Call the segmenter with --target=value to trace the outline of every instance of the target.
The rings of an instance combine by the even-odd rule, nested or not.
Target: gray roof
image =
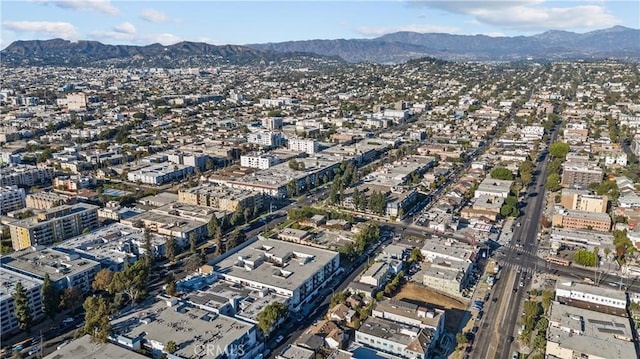
[[[102,343],[92,340],[92,337],[88,335],[84,335],[84,336],[73,341],[43,358],[46,359],[103,359],[145,359],[146,357],[131,350],[126,349],[111,343]]]

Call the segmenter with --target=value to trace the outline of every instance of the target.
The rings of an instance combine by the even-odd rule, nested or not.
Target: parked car
[[[62,348],[68,344],[69,344],[71,340],[65,340],[56,347],[56,350],[58,350]]]
[[[281,335],[276,338],[276,343],[278,343],[283,342],[281,341],[285,338]]]
[[[40,348],[39,346],[35,346],[29,350],[28,353],[29,356],[36,354],[39,350],[40,352]]]

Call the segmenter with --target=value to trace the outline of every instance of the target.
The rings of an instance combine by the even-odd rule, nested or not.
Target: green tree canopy
[[[512,180],[513,178],[513,173],[509,169],[502,167],[495,167],[490,173],[491,178],[495,179],[504,180]]]
[[[94,296],[91,296],[86,299],[83,305],[83,309],[85,310],[85,323],[81,331],[84,334],[88,334],[92,336],[97,340],[103,343],[107,341],[111,327],[109,317],[110,312],[109,309],[109,302],[106,298]]]
[[[268,335],[276,324],[282,320],[286,319],[288,313],[288,309],[283,303],[279,302],[273,302],[265,307],[257,316],[258,321],[257,325],[263,334]]]
[[[58,289],[55,284],[51,280],[48,272],[45,276],[41,289],[42,311],[51,319],[55,319],[56,314],[58,313],[60,301],[60,295]]]
[[[26,291],[21,282],[18,282],[16,285],[15,291],[12,295],[14,302],[14,314],[18,322],[18,326],[20,330],[25,331],[30,331],[32,324],[32,313],[31,309],[29,305],[29,300]]]
[[[555,158],[559,158],[563,160],[565,159],[570,150],[570,148],[569,144],[562,142],[553,142],[549,147],[549,153]]]

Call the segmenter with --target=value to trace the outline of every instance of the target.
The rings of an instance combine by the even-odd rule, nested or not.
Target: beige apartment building
[[[610,230],[612,221],[609,215],[605,213],[598,213],[582,211],[567,210],[563,210],[559,213],[554,215],[552,219],[552,225],[555,227],[560,227],[568,229],[589,229],[598,231],[607,232]]]
[[[67,204],[72,204],[76,202],[76,199],[73,197],[63,195],[53,192],[37,192],[26,196],[26,207],[35,209],[46,210],[62,205]]]
[[[257,192],[237,189],[219,185],[204,185],[196,187],[180,189],[178,193],[178,201],[187,204],[208,207],[231,212],[235,211],[237,207],[253,209],[253,207],[262,208],[263,204],[263,195]]]
[[[590,194],[590,192],[585,190],[563,189],[562,191],[561,204],[564,208],[572,210],[601,213],[607,213],[608,197],[606,196],[602,196]]]

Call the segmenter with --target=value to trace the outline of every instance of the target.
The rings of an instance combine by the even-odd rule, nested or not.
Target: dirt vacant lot
[[[394,299],[405,299],[416,304],[430,304],[438,308],[445,309],[459,309],[463,310],[466,308],[466,304],[457,299],[449,297],[445,295],[413,283],[406,283],[398,293],[394,297]]]

